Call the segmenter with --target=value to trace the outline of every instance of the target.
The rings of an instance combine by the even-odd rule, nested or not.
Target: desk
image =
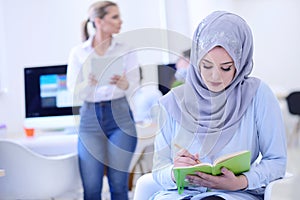
[[[60,155],[71,153],[77,153],[77,148],[78,134],[53,134],[49,133],[43,134],[42,133],[34,136],[35,137],[30,137],[14,138],[13,140],[22,144],[26,146],[30,149],[40,154],[49,156]],[[131,162],[130,170],[133,170],[134,166],[138,163],[140,158],[143,154],[146,147],[152,145],[153,145],[154,139],[158,129],[156,124],[151,123],[147,124],[136,124],[138,143],[137,141],[137,146]],[[152,153],[154,152],[149,152]]]
[[[44,135],[40,134],[33,137],[16,138],[14,139],[13,140],[24,145],[33,151],[40,154],[48,156],[62,155],[72,153],[77,153],[77,147],[78,135],[76,134],[53,134],[55,135],[48,134]]]

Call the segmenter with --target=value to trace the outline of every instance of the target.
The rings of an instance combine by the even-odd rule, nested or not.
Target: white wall
[[[300,4],[298,0],[242,0],[164,0],[118,0],[123,20],[122,36],[128,34],[132,36],[131,31],[137,30],[135,34],[142,30],[153,30],[168,29],[172,30],[158,37],[163,45],[161,49],[151,49],[143,48],[140,52],[141,64],[150,64],[175,61],[174,55],[170,57],[168,51],[164,54],[161,50],[171,48],[177,53],[189,47],[189,42],[194,30],[201,19],[213,10],[224,9],[238,13],[246,19],[252,28],[255,41],[255,69],[253,74],[262,78],[274,88],[282,87],[286,91],[300,86],[298,62],[297,57],[299,53],[300,39],[299,13]],[[22,127],[24,116],[24,99],[23,68],[27,66],[49,65],[66,63],[69,52],[72,47],[80,42],[80,22],[87,17],[86,11],[89,5],[95,0],[29,0],[25,1],[17,0],[0,0],[0,88],[7,88],[7,93],[0,93],[0,122],[7,123],[9,133],[22,133]],[[147,31],[146,35],[133,42],[144,41],[155,43],[156,38]],[[165,41],[166,37],[170,37],[168,41]]]
[[[5,57],[3,66],[1,70],[1,77],[5,77],[2,84],[7,88],[8,92],[0,96],[0,121],[7,124],[9,132],[22,132],[22,127],[24,116],[24,97],[23,68],[26,66],[31,66],[48,65],[66,63],[66,59],[71,46],[79,42],[80,38],[79,32],[73,30],[79,29],[79,22],[82,18],[84,11],[78,1],[66,0],[61,1],[59,0],[44,1],[30,0],[26,1],[12,0],[1,0],[1,5],[3,21],[2,25],[4,31],[3,42],[1,45],[4,50],[3,54]]]
[[[4,49],[5,43],[5,39],[4,22],[3,12],[4,13],[3,7],[4,9],[3,2],[2,0],[0,2],[0,44],[3,46],[0,49],[0,98],[2,94],[3,96],[5,85],[3,85],[5,81],[4,82],[5,75],[4,77],[4,73],[5,67],[4,69],[5,61],[5,57],[6,59],[5,52],[5,47]]]

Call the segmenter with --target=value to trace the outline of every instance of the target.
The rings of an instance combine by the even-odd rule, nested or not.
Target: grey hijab
[[[222,11],[215,11],[204,19],[199,25],[194,34],[191,55],[191,64],[189,68],[185,84],[173,89],[159,101],[165,108],[168,113],[185,129],[190,132],[194,133],[196,139],[198,139],[202,145],[199,151],[201,157],[218,152],[228,143],[235,133],[239,126],[243,116],[256,93],[260,80],[248,77],[252,70],[253,66],[253,40],[251,30],[245,21],[240,17],[234,14]],[[236,74],[229,86],[223,91],[217,93],[208,90],[199,72],[199,64],[201,60],[210,50],[216,46],[220,46],[224,48],[233,59],[236,69]]]

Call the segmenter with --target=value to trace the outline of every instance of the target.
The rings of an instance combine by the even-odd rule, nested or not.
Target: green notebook
[[[237,175],[249,170],[250,169],[250,165],[251,155],[250,151],[239,151],[241,152],[237,152],[230,154],[225,155],[220,157],[215,160],[213,164],[207,163],[201,163],[193,166],[181,167],[175,167],[173,168],[174,176],[175,177],[178,190],[178,193],[181,194],[186,186],[189,184],[186,180],[185,182],[186,176],[186,175],[191,174],[193,174],[198,171],[214,175],[218,175],[222,174],[221,171],[221,167],[225,167],[232,172]]]

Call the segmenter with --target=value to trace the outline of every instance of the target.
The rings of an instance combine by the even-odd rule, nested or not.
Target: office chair
[[[297,121],[292,133],[291,137],[289,142],[293,142],[297,145],[299,145],[299,141],[300,125],[300,91],[294,91],[296,92],[291,92],[286,98],[289,112],[293,115],[297,115],[298,117],[298,121]]]
[[[0,177],[0,200],[31,199],[53,199],[63,197],[67,199],[81,199],[81,180],[78,167],[78,163],[77,152],[54,156],[45,156],[35,152],[20,143],[10,140],[0,139],[0,169],[6,170],[4,176]]]

